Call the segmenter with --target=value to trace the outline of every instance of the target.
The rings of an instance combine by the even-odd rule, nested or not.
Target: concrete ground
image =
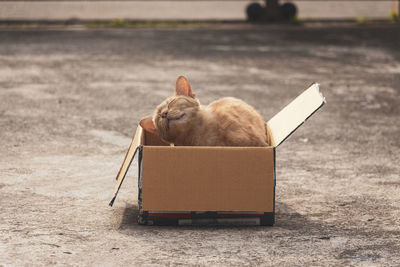
[[[70,30],[0,30],[0,266],[47,265],[102,266],[121,265],[281,265],[285,266],[306,265],[400,266],[400,120],[400,27],[392,25],[355,26],[351,25],[283,26],[220,25],[200,28],[193,27],[132,29]],[[277,208],[276,225],[272,227],[154,227],[137,225],[136,162],[132,167],[113,208],[109,207],[116,176],[139,119],[151,113],[155,106],[173,91],[177,75],[187,75],[201,102],[206,103],[224,96],[236,96],[255,106],[267,120],[314,81],[319,82],[328,103],[277,150]]]

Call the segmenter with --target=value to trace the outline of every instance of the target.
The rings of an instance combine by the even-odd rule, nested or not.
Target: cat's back
[[[243,101],[237,98],[231,97],[224,97],[209,104],[208,106],[214,114],[227,119],[234,118],[238,119],[242,118],[244,119],[248,119],[252,117],[258,119],[262,119],[261,115],[250,105]]]
[[[239,99],[234,97],[225,97],[218,100],[211,102],[208,106],[215,112],[219,112],[232,111],[231,109],[233,108],[237,110],[238,109],[247,109],[252,108],[252,107],[242,100]]]
[[[233,97],[225,97],[213,102],[208,105],[209,110],[213,113],[214,118],[218,121],[220,134],[219,135],[231,145],[260,146],[267,145],[267,139],[265,127],[265,123],[262,117],[252,106],[241,100]]]

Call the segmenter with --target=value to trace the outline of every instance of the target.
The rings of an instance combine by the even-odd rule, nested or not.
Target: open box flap
[[[325,103],[325,99],[319,90],[319,85],[315,83],[296,98],[272,118],[267,122],[268,131],[271,138],[271,145],[277,147],[284,141],[301,125],[315,112]]]
[[[140,124],[137,128],[135,135],[131,143],[124,160],[116,178],[117,182],[117,184],[115,185],[113,197],[109,204],[111,206],[112,206],[120,188],[123,181],[125,177],[131,163],[137,152],[138,147],[143,144],[143,130]]]

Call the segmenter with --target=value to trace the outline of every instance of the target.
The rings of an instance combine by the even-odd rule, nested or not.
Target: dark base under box
[[[138,219],[138,223],[142,225],[255,225],[272,226],[274,223],[274,212],[268,212],[263,213],[259,212],[227,212],[158,212],[140,211]]]

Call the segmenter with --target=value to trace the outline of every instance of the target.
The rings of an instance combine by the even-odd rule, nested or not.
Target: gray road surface
[[[98,30],[62,30],[0,31],[0,265],[72,265],[76,266],[183,265],[323,265],[400,266],[400,137],[400,28],[395,26],[269,26],[223,25],[201,28]],[[201,102],[206,103],[224,96],[236,96],[255,106],[267,120],[314,81],[318,81],[327,100],[326,106],[314,116],[277,150],[277,218],[275,227],[149,227],[137,225],[136,163],[132,168],[113,208],[108,207],[116,176],[139,119],[151,113],[154,107],[172,92],[177,75],[187,75]]]

